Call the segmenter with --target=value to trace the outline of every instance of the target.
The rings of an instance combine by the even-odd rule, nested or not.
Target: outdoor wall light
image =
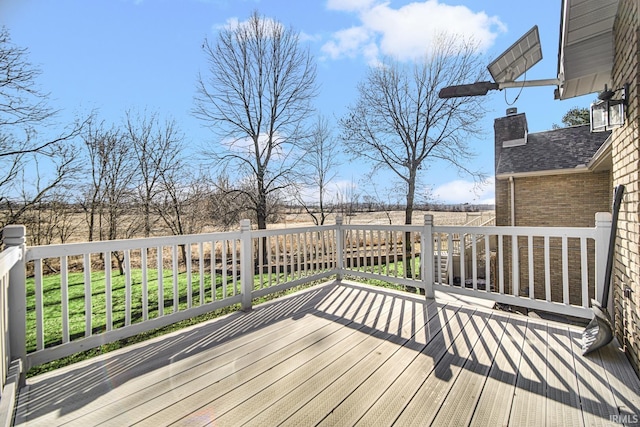
[[[625,119],[625,108],[627,105],[627,94],[629,90],[629,84],[627,83],[622,88],[615,90],[609,90],[605,84],[605,90],[598,95],[598,100],[590,105],[590,116],[591,132],[597,132],[608,131],[624,125]],[[621,99],[616,100],[612,99],[616,92],[622,91]]]

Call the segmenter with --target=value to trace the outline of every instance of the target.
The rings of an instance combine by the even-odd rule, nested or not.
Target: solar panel
[[[542,52],[537,24],[489,65],[488,70],[496,83],[512,82],[523,74],[534,65],[542,59]]]

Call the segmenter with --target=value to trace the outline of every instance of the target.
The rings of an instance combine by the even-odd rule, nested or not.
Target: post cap
[[[3,229],[2,233],[3,243],[8,246],[17,246],[26,243],[26,227],[23,225],[8,225]]]

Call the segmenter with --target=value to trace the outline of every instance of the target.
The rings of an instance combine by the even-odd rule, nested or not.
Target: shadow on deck
[[[331,282],[256,307],[249,313],[240,312],[30,379],[20,393],[16,425],[168,425],[176,422],[192,425],[430,425],[589,425],[621,421],[631,424],[640,416],[640,383],[624,355],[613,344],[585,357],[580,354],[581,330],[568,325],[528,318],[469,304],[438,294],[436,300],[351,282]]]

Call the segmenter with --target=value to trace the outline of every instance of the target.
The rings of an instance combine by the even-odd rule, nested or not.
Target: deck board
[[[640,412],[640,383],[625,357],[613,344],[586,357],[580,354],[581,329],[462,303],[438,294],[436,300],[374,287],[349,282],[328,283],[257,307],[249,313],[237,313],[29,379],[20,393],[16,424],[34,426],[77,425],[81,426],[162,425],[296,425],[348,426],[353,425],[610,425],[617,416],[626,415],[627,422]]]
[[[505,330],[504,323],[513,320],[506,316],[498,315],[494,313],[488,322],[479,340],[474,347],[470,356],[449,392],[446,399],[441,406],[432,424],[439,426],[453,426],[468,425],[473,415],[494,358]]]
[[[530,323],[527,331],[522,349],[522,357],[519,365],[514,398],[510,418],[510,425],[519,426],[527,425],[538,426],[545,425],[546,417],[546,408],[545,395],[546,391],[547,357],[547,324]]]

